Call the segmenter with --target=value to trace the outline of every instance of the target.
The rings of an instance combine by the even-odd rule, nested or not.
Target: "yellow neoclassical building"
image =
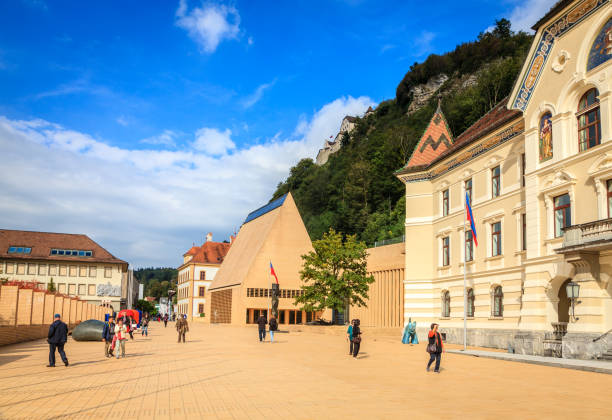
[[[557,3],[534,27],[536,33],[532,47],[511,95],[458,137],[452,137],[439,107],[407,164],[396,174],[406,185],[406,256],[404,308],[404,322],[411,316],[423,329],[433,321],[439,323],[449,342],[463,343],[464,295],[467,303],[467,340],[469,345],[510,348],[519,353],[595,359],[612,349],[612,127],[612,8],[610,0],[565,0]],[[476,238],[468,227],[464,233],[465,201],[470,200],[475,222]],[[567,284],[579,287],[577,299],[568,299]],[[468,286],[464,290],[464,259]]]

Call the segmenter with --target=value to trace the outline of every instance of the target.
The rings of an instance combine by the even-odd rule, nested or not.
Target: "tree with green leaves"
[[[343,313],[349,306],[367,306],[366,301],[368,297],[369,285],[374,282],[373,276],[367,274],[366,247],[364,242],[357,241],[356,235],[347,235],[344,239],[342,234],[331,228],[321,239],[313,242],[314,251],[301,256],[305,264],[299,274],[304,284],[301,289],[305,292],[296,298],[295,305],[300,304],[305,311],[317,311],[329,308]]]
[[[52,293],[56,292],[56,288],[54,282],[53,283],[53,278],[50,278],[50,281],[47,286],[47,291],[48,291]]]
[[[143,312],[144,315],[144,313],[148,313],[153,316],[156,310],[154,305],[150,302],[146,300],[142,299],[138,300],[134,306],[137,309]]]

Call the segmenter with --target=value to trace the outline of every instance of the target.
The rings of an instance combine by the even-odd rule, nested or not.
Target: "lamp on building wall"
[[[570,299],[571,309],[571,316],[575,323],[579,319],[575,315],[574,309],[576,304],[582,303],[576,299],[580,298],[579,297],[580,284],[571,281],[567,283],[566,288],[567,297]]]

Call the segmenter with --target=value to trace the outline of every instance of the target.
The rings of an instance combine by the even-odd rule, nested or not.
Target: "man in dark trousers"
[[[46,367],[55,367],[55,350],[57,349],[66,367],[70,365],[64,351],[64,344],[67,342],[68,326],[62,322],[60,314],[55,314],[54,321],[50,326],[48,334],[49,352],[49,365]]]
[[[114,356],[113,354],[112,343],[115,332],[114,333],[115,327],[114,318],[110,315],[108,322],[106,322],[103,328],[102,337],[102,341],[105,342],[105,357],[109,358]]]
[[[265,341],[266,331],[266,326],[267,322],[266,318],[262,313],[257,320],[258,327],[259,333],[259,341],[261,342]]]

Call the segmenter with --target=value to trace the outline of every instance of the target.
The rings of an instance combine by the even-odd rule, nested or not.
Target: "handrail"
[[[612,332],[612,329],[610,329],[610,330],[606,332],[600,336],[594,339],[593,338],[593,342],[595,342],[599,340],[608,334]]]

